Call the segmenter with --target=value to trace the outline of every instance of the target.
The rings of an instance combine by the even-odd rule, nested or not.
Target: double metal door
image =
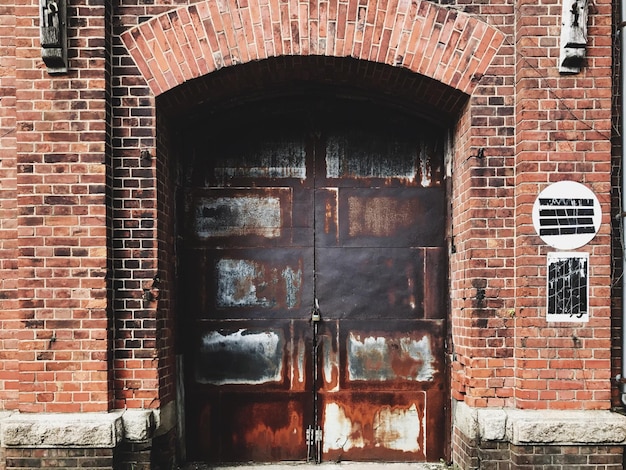
[[[180,245],[181,310],[185,360],[186,437],[189,460],[217,462],[356,460],[435,461],[443,456],[446,434],[446,380],[444,347],[447,288],[447,256],[444,241],[445,211],[442,146],[439,133],[398,126],[369,127],[340,124],[314,133],[308,127],[283,125],[278,135],[250,131],[244,138],[222,141],[199,139],[191,148],[185,173],[182,241]]]

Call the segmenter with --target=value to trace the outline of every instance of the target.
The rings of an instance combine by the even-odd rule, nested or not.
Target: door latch
[[[314,324],[321,321],[321,312],[319,308],[319,303],[317,298],[315,298],[314,305],[314,307],[311,312],[311,320]]]

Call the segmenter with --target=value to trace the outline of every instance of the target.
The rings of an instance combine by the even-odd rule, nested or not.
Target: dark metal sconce
[[[50,74],[66,73],[68,69],[67,49],[66,18],[66,0],[40,0],[40,37],[42,58]]]
[[[587,43],[587,25],[589,10],[588,0],[562,0],[562,16],[561,37],[559,65],[559,72],[567,74],[576,73],[580,72],[584,62]]]

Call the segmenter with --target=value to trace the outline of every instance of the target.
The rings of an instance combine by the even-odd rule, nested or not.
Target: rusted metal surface
[[[219,393],[205,392],[199,396],[187,397],[191,400],[186,419],[192,422],[193,433],[188,433],[190,442],[190,459],[197,461],[228,462],[303,460],[306,455],[306,449],[303,445],[306,422],[311,415],[310,394],[295,394],[287,392],[242,393],[234,390],[227,393]]]
[[[424,310],[424,248],[412,249],[389,247],[369,248],[348,247],[317,248],[317,292],[326,318],[362,318],[363,320],[381,318],[422,318]]]
[[[214,148],[209,159],[196,147],[184,172],[185,187],[180,256],[182,324],[185,332],[187,433],[189,458],[214,462],[299,460],[307,458],[306,428],[323,428],[322,460],[358,460],[433,461],[443,456],[446,411],[445,328],[447,285],[447,252],[444,245],[445,211],[442,150],[437,137],[423,136],[398,137],[398,132],[310,132],[308,140],[294,135],[276,139],[257,136]],[[311,322],[311,310],[318,299],[322,321]]]
[[[268,189],[230,190],[215,190],[205,191],[194,197],[188,210],[191,214],[191,232],[200,239],[229,238],[249,236],[256,236],[266,238],[277,238],[281,236],[283,227],[289,227],[291,218],[291,190],[282,188],[266,188]]]
[[[441,157],[442,151],[441,142],[431,136],[419,136],[413,131],[413,139],[408,139],[406,135],[402,135],[392,132],[385,138],[380,139],[382,135],[361,130],[354,130],[338,134],[332,134],[328,136],[325,149],[326,177],[347,181],[357,179],[385,179],[389,182],[394,180],[405,186],[417,185],[427,187],[441,184],[442,161]]]
[[[300,259],[296,266],[287,265],[283,267],[269,267],[252,260],[238,259],[220,259],[217,263],[216,269],[217,273],[217,307],[235,307],[239,306],[252,307],[268,307],[282,302],[286,308],[291,309],[301,305],[301,289],[303,280],[302,263]]]
[[[304,142],[299,139],[285,139],[270,141],[264,140],[251,150],[243,149],[239,150],[236,143],[234,148],[230,148],[231,153],[219,159],[212,159],[215,163],[213,174],[216,179],[226,180],[234,178],[293,178],[302,179],[306,178],[305,149]]]
[[[380,392],[376,394],[364,393],[339,393],[323,395],[323,418],[324,440],[323,448],[326,458],[330,460],[424,460],[426,456],[426,394],[422,391],[415,392]]]
[[[223,249],[204,249],[196,248],[184,250],[181,257],[185,264],[184,278],[188,280],[180,287],[186,307],[189,311],[186,315],[201,319],[216,319],[292,318],[296,315],[306,316],[306,311],[312,303],[313,294],[312,287],[313,280],[312,247],[304,248],[282,248],[275,247],[262,250],[255,248]]]
[[[216,139],[212,135],[192,137],[200,143],[198,148],[193,149],[187,157],[191,161],[187,168],[184,176],[189,185],[198,187],[205,186],[217,187],[236,186],[241,181],[244,188],[251,179],[281,181],[293,179],[302,181],[307,178],[306,151],[306,141],[302,131],[288,132],[283,125],[284,135],[268,137],[261,132],[255,135],[253,131],[244,137],[238,133],[230,138],[224,133],[219,133]]]
[[[209,383],[214,385],[235,384],[247,384],[251,385],[272,382],[280,382],[283,377],[285,339],[282,331],[275,329],[268,329],[264,331],[256,331],[242,328],[236,331],[208,331],[202,335],[198,356],[195,379],[199,383]],[[228,363],[228,368],[223,367]]]
[[[436,460],[443,456],[445,424],[444,402],[445,398],[444,321],[400,319],[396,320],[372,320],[366,321],[352,320],[327,320],[323,326],[322,337],[327,339],[322,342],[321,367],[325,372],[320,392],[323,413],[325,459],[358,460]]]
[[[380,336],[369,335],[350,332],[348,339],[347,352],[348,363],[347,367],[349,380],[376,381],[385,381],[397,379],[420,381],[432,381],[435,371],[433,366],[434,360],[429,338],[425,335],[418,339],[407,336],[393,339],[390,335]]]
[[[191,459],[217,462],[301,460],[307,455],[302,435],[312,414],[311,374],[309,359],[311,343],[310,328],[307,321],[281,320],[259,320],[213,321],[206,320],[194,322],[197,330],[189,350],[192,355],[188,362],[188,374],[193,386],[187,387],[187,420],[189,441],[189,455]],[[223,330],[223,325],[236,326],[237,330]]]

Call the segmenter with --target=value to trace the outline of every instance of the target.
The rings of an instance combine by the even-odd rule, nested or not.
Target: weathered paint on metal
[[[338,208],[339,218],[339,245],[359,247],[379,247],[384,246],[407,247],[418,247],[441,246],[443,242],[446,211],[443,188],[339,188]]]
[[[260,331],[252,331],[243,329],[234,332],[218,331],[209,331],[203,335],[198,353],[198,359],[195,374],[197,383],[220,385],[231,384],[258,384],[281,381],[283,375],[285,338],[280,330]]]
[[[323,382],[323,390],[333,392],[340,390],[340,353],[338,345],[339,340],[338,335],[339,329],[336,321],[329,321],[324,325],[322,333],[318,336],[320,345],[322,367],[321,367]]]
[[[282,460],[289,457],[294,442],[304,442],[304,417],[302,408],[290,401],[281,403],[254,404],[249,414],[236,430],[233,441],[237,446],[246,449],[247,459],[260,460]],[[251,456],[248,449],[253,449]]]
[[[357,332],[350,332],[348,339],[347,352],[349,380],[356,381],[384,381],[400,379],[414,381],[432,381],[436,371],[434,367],[435,360],[432,353],[429,337],[425,335],[419,339],[406,336],[404,332],[390,332],[385,336],[372,336],[362,335]]]
[[[314,403],[324,431],[323,460],[387,460],[410,461],[442,458],[445,426],[445,317],[446,311],[445,186],[442,182],[442,155],[429,136],[395,140],[351,132],[324,140],[324,134],[311,134],[312,143],[290,146],[285,139],[251,144],[240,141],[212,160],[200,160],[201,174],[186,191],[186,264],[194,269],[183,273],[190,282],[183,292],[196,298],[184,303],[193,307],[188,327],[201,341],[188,349],[201,375],[188,374],[188,433],[192,455],[215,462],[296,460],[306,458],[305,429],[312,424]],[[322,314],[316,344],[312,344],[311,306],[318,297]],[[318,389],[317,401],[313,401],[313,388]]]
[[[329,459],[352,460],[386,459],[391,460],[417,460],[425,458],[426,440],[426,416],[424,392],[417,391],[412,393],[400,392],[393,393],[385,392],[374,394],[345,393],[324,395],[323,422],[324,437],[323,444],[323,452]]]
[[[417,159],[417,149],[415,143],[407,142],[382,142],[369,135],[354,133],[352,134],[334,135],[329,137],[326,146],[326,174],[328,178],[391,178],[405,180],[409,182],[414,182],[417,175],[417,168],[415,164]]]
[[[265,297],[259,297],[257,291],[257,283],[263,283],[264,273],[261,267],[255,263],[247,260],[222,259],[217,262],[217,278],[218,282],[217,297],[217,306],[222,307],[245,306],[270,306],[270,301]]]
[[[286,297],[285,302],[288,308],[293,308],[298,305],[299,295],[302,285],[302,269],[294,270],[292,267],[288,266],[280,273],[285,282]]]
[[[214,162],[213,175],[219,180],[235,178],[275,178],[282,179],[289,178],[306,179],[306,153],[304,141],[298,140],[292,140],[282,139],[277,141],[263,141],[252,151],[243,150],[238,153],[232,152],[237,149],[230,149],[229,155],[220,154],[211,156]]]
[[[306,420],[312,412],[308,400],[311,394],[295,394],[287,392],[257,393],[251,395],[249,391],[240,391],[230,389],[226,391],[210,392],[203,394],[202,406],[195,408],[197,401],[192,402],[192,412],[185,418],[193,423],[191,428],[196,432],[188,433],[188,440],[194,442],[188,458],[195,461],[232,462],[299,460],[306,458],[306,447],[304,439]]]
[[[290,389],[294,391],[305,391],[308,383],[307,378],[307,359],[309,351],[307,344],[308,338],[304,335],[302,331],[298,331],[295,327],[294,322],[291,322],[291,338],[290,361]]]
[[[282,269],[269,265],[264,265],[257,261],[241,259],[231,259],[225,258],[218,261],[216,266],[217,274],[217,297],[216,302],[218,307],[271,307],[277,304],[284,305],[290,309],[300,306],[301,291],[303,279],[302,267],[286,266]]]
[[[338,233],[338,188],[325,188],[324,201],[324,234]]]
[[[275,238],[281,235],[281,201],[278,197],[255,195],[232,197],[202,197],[195,200],[194,219],[194,230],[197,236],[202,239],[216,237],[255,235],[267,238]]]
[[[392,197],[364,195],[360,197],[352,196],[348,198],[348,233],[351,238],[365,235],[376,237],[388,237],[393,235],[401,229],[407,229],[415,221],[415,216],[419,211],[418,200],[408,200],[402,201]]]

